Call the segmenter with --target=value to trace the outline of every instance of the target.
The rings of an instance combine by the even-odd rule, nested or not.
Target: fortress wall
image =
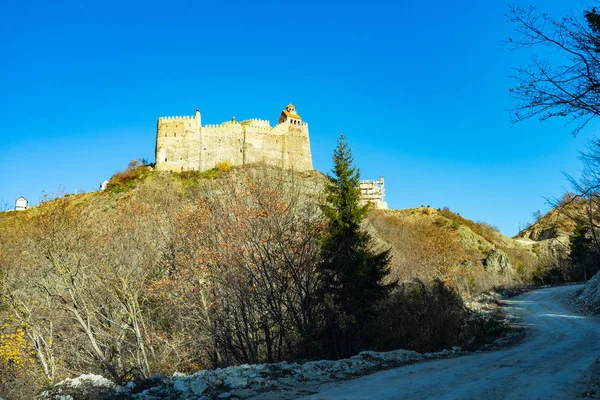
[[[307,171],[313,169],[312,163],[312,159],[308,137],[305,135],[302,136],[298,135],[292,135],[287,137],[286,138],[286,151],[284,155],[284,163],[283,167],[287,169],[293,169],[297,171]]]
[[[285,148],[282,152],[283,164],[283,168],[289,169],[293,169],[297,171],[305,171],[313,169],[312,162],[312,157],[310,147],[308,132],[308,124],[304,123],[299,126],[292,125],[284,123],[278,125],[273,129],[272,136],[285,138]]]
[[[261,129],[265,131],[268,131],[272,129],[270,123],[271,122],[267,120],[257,119],[248,119],[250,120],[245,120],[241,122],[241,125],[246,126],[252,126]]]
[[[187,152],[187,156],[188,164],[183,170],[200,170],[201,162],[201,157],[199,149],[201,148],[201,139],[199,123],[194,126],[193,123],[191,127],[187,127],[185,133],[184,137],[186,141],[186,146],[182,150]],[[185,157],[184,154],[180,156]]]
[[[224,123],[219,126],[204,127],[201,129],[202,145],[200,148],[201,170],[207,170],[213,168],[218,162],[227,161],[234,165],[243,165],[243,155],[244,129],[242,125],[238,123]]]
[[[254,163],[263,162],[269,165],[300,171],[312,170],[312,161],[307,133],[300,129],[298,129],[287,124],[280,124],[267,133],[248,127],[246,131],[246,143],[245,147],[246,157],[246,163],[250,164]]]
[[[246,127],[245,156],[245,163],[250,164],[263,163],[279,167],[282,167],[282,152],[284,148],[284,137],[272,135],[271,130],[265,131],[252,127]]]
[[[199,157],[196,150],[199,137],[199,121],[192,117],[165,117],[159,119],[157,127],[156,154],[156,169],[162,171],[180,171],[192,169],[199,164]]]

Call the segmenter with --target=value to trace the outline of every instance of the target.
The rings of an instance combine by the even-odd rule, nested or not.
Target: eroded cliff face
[[[555,207],[539,218],[532,224],[517,234],[516,238],[528,239],[535,241],[542,241],[552,239],[561,239],[569,237],[576,227],[576,220],[587,218],[586,212],[587,206],[586,202],[573,200]]]

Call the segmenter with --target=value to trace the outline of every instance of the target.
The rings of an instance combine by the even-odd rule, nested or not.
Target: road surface
[[[573,399],[581,390],[581,382],[586,372],[600,356],[600,324],[597,319],[576,314],[563,305],[562,300],[567,293],[582,286],[565,286],[532,291],[506,301],[508,312],[519,317],[527,332],[527,336],[521,344],[505,350],[478,353],[461,357],[419,363],[377,373],[349,381],[329,383],[319,387],[319,393],[304,398],[315,400],[342,399],[514,399]]]

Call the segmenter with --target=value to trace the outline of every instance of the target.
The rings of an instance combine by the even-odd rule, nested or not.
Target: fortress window
[[[167,162],[167,158],[165,157],[164,161]]]

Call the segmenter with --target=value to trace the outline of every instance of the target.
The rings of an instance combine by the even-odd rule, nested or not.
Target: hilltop
[[[398,210],[371,210],[365,222],[365,227],[381,249],[392,248],[392,278],[402,281],[417,278],[429,280],[436,278],[451,282],[465,294],[471,295],[499,286],[511,286],[530,281],[534,275],[536,256],[530,247],[517,240],[500,234],[497,229],[484,222],[473,222],[446,208],[440,209],[421,206]],[[311,198],[319,198],[326,176],[317,171],[310,171],[293,173],[270,167],[247,166],[234,168],[226,163],[218,164],[214,169],[202,172],[188,171],[180,173],[155,171],[150,167],[134,163],[125,171],[115,174],[111,179],[106,190],[81,194],[63,195],[68,207],[83,213],[89,218],[108,220],[117,216],[120,211],[120,205],[134,200],[146,205],[157,212],[157,218],[167,218],[168,211],[186,204],[192,204],[198,196],[223,196],[222,181],[232,174],[248,172],[260,181],[269,180],[283,176]],[[16,224],[24,224],[49,204],[43,204],[23,212],[10,211],[0,214],[0,227]]]
[[[523,239],[527,239],[538,242],[555,239],[561,240],[568,237],[574,232],[577,219],[586,219],[586,202],[579,199],[575,199],[568,194],[561,202],[550,210],[544,215],[540,217],[533,223],[518,233],[514,238]]]

